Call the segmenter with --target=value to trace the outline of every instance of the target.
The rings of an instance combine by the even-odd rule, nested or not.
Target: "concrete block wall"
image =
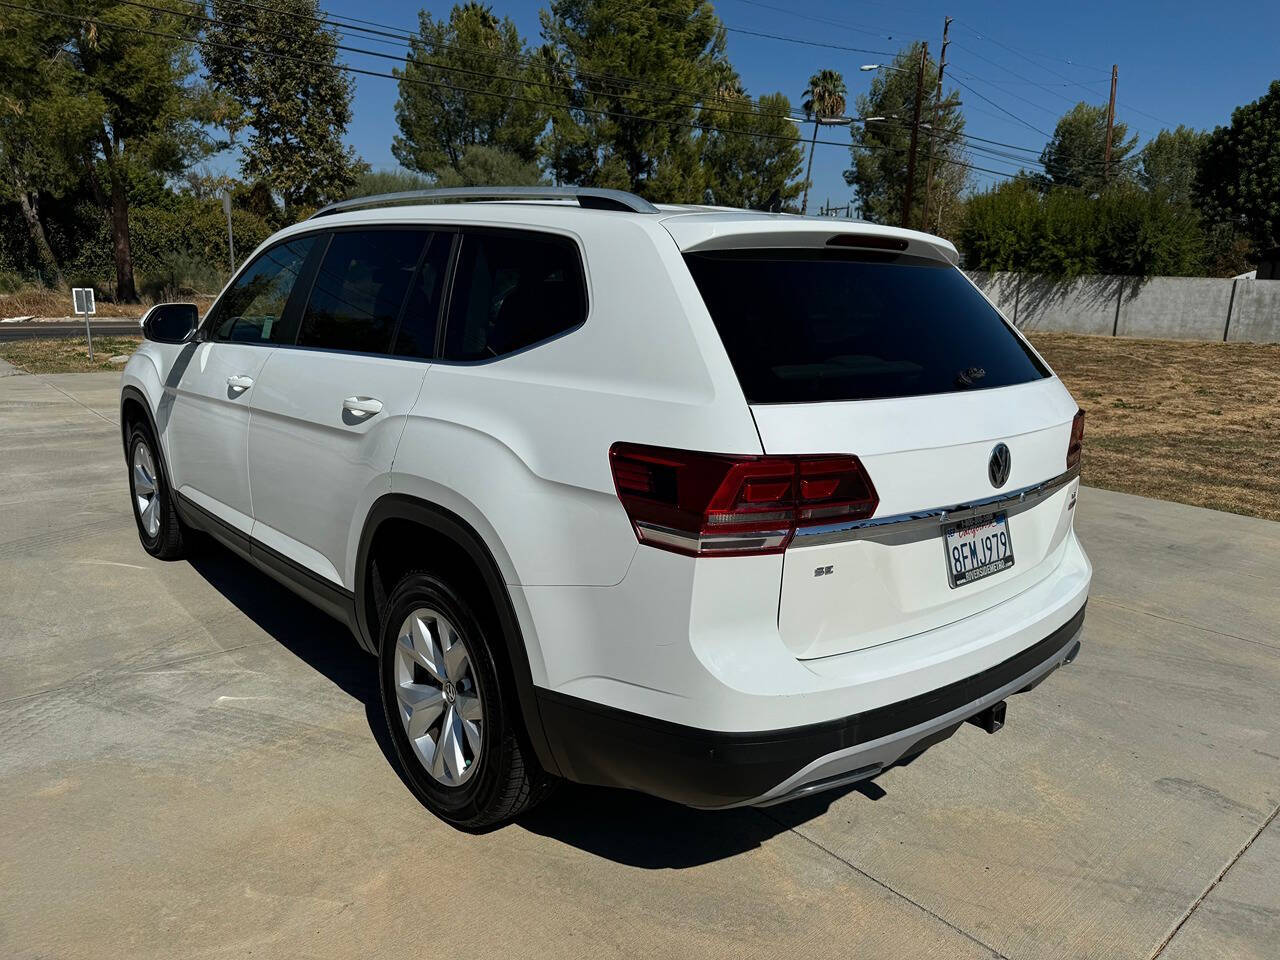
[[[970,276],[983,292],[1021,329],[1154,338],[1260,342],[1280,342],[1280,281],[1182,277],[1159,277],[1142,280],[1133,277],[1093,276],[1062,282],[1028,274],[971,272]]]

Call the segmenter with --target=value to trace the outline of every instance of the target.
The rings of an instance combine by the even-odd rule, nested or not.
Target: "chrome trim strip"
[[[1027,487],[975,501],[914,512],[820,526],[802,527],[796,531],[792,546],[812,546],[863,539],[874,539],[913,533],[928,535],[938,533],[942,525],[1001,510],[1030,505],[1057,492],[1079,476],[1079,467],[1074,467],[1055,477]]]
[[[712,555],[729,551],[775,549],[780,548],[785,542],[790,531],[786,529],[748,533],[733,533],[705,534],[701,537],[691,536],[684,532],[648,522],[641,521],[636,524],[642,543],[670,546],[693,554]]]

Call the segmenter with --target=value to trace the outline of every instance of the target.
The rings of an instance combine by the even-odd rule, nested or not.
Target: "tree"
[[[841,74],[835,70],[823,69],[809,78],[808,86],[802,95],[802,109],[805,115],[814,125],[810,148],[801,209],[801,213],[806,213],[808,193],[812,183],[812,165],[818,131],[822,121],[842,117],[845,111],[847,89]]]
[[[1043,185],[1076,187],[1090,193],[1099,193],[1109,182],[1131,179],[1138,159],[1129,155],[1137,144],[1137,134],[1127,139],[1128,127],[1118,120],[1113,123],[1110,168],[1106,164],[1107,107],[1080,102],[1058,120],[1054,134],[1042,152],[1039,160],[1045,171],[1041,181]]]
[[[0,198],[17,202],[41,275],[56,286],[64,286],[60,264],[48,239],[41,211],[41,192],[59,197],[81,179],[76,167],[78,146],[93,136],[96,109],[74,95],[72,84],[74,73],[64,51],[74,27],[63,18],[16,11],[6,15],[6,28],[0,31]]]
[[[287,215],[344,197],[365,167],[351,148],[343,145],[343,136],[350,121],[353,83],[336,61],[338,33],[324,24],[317,0],[273,0],[273,4],[246,5],[233,0],[210,0],[212,22],[206,26],[201,53],[212,87],[232,104],[218,120],[234,139],[244,127],[251,131],[241,153],[241,173],[247,180],[264,182],[281,199]]]
[[[844,172],[845,182],[854,187],[864,217],[877,223],[898,223],[903,207],[917,80],[922,49],[916,42],[898,53],[889,69],[873,77],[868,93],[857,96],[856,111],[863,121],[850,127],[852,167]],[[930,209],[931,226],[945,236],[954,228],[961,215],[961,198],[970,180],[963,147],[964,118],[954,91],[946,95],[938,106],[935,124],[931,100],[937,87],[938,65],[931,57],[926,61],[923,89],[929,101],[922,103],[921,120],[933,124],[935,173]],[[928,164],[917,162],[910,223],[922,224]]]
[[[724,31],[708,0],[554,0],[541,15],[543,35],[557,56],[541,55],[544,70],[560,72],[562,86],[544,92],[555,105],[550,114],[551,131],[542,139],[546,163],[558,181],[631,190],[656,201],[701,202],[707,185],[695,131],[701,99],[716,89],[716,64],[724,60]]]
[[[1137,276],[1201,274],[1204,265],[1205,243],[1198,216],[1189,208],[1168,203],[1162,194],[1149,192],[1132,183],[1118,183],[1096,197],[1069,187],[1052,187],[1046,192],[1032,178],[1020,177],[969,198],[957,239],[966,264],[970,269],[1027,271],[1064,279],[1093,273]]]
[[[702,138],[703,164],[707,179],[706,201],[714,204],[752,209],[792,209],[803,185],[798,180],[803,154],[796,126],[787,119],[792,111],[788,99],[781,93],[766,95],[753,105],[735,74],[732,81],[720,87],[716,98],[707,101],[700,115],[707,128]]]
[[[1181,205],[1190,205],[1194,199],[1195,180],[1201,154],[1210,135],[1179,124],[1175,130],[1163,130],[1141,150],[1139,160],[1138,182],[1147,190],[1161,193],[1169,202]]]
[[[393,140],[392,153],[403,166],[439,180],[452,170],[451,182],[462,175],[464,153],[473,145],[506,152],[517,165],[535,162],[538,155],[537,138],[546,124],[545,109],[530,101],[541,100],[543,91],[528,84],[534,69],[528,64],[529,51],[509,16],[499,21],[488,7],[475,2],[453,6],[448,20],[435,21],[426,10],[419,13],[419,33],[411,41],[405,68],[394,71],[400,79],[396,118],[400,133]]]
[[[85,19],[76,24],[66,48],[68,61],[77,73],[71,80],[75,94],[94,110],[93,135],[83,149],[86,171],[97,201],[110,210],[117,299],[130,302],[137,299],[130,239],[129,211],[131,183],[140,176],[177,174],[206,152],[209,144],[198,123],[206,114],[207,101],[204,90],[194,82],[193,44],[180,39],[192,29],[188,6],[177,0],[155,0],[150,5],[170,13],[102,0],[75,5]]]
[[[1251,242],[1254,255],[1280,244],[1280,80],[1272,82],[1266,94],[1257,100],[1233,111],[1230,125],[1216,128],[1209,137],[1201,157],[1196,191],[1207,219],[1234,225]]]

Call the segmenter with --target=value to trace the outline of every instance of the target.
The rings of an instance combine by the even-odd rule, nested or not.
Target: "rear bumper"
[[[839,719],[786,729],[757,732],[717,732],[660,720],[541,688],[537,690],[544,731],[562,774],[581,783],[634,789],[694,807],[715,808],[775,803],[869,777],[900,760],[947,738],[968,718],[1007,697],[1033,687],[1056,668],[1073,659],[1080,643],[1085,612],[1085,606],[1042,640],[986,670],[919,695]]]

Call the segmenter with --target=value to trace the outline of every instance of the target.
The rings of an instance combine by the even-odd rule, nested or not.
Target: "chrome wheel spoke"
[[[439,684],[443,684],[448,678],[440,645],[425,617],[416,616],[412,618],[411,631],[412,645],[418,662]]]
[[[152,496],[142,515],[143,524],[149,536],[154,536],[158,529],[159,524],[158,513],[158,497]]]
[[[402,708],[406,713],[405,722],[407,734],[411,740],[416,740],[426,735],[433,724],[440,718],[445,706],[444,696],[440,690],[430,687],[414,684],[406,684],[399,687],[397,692]]]
[[[134,467],[134,479],[135,493],[141,496],[154,493],[155,489],[154,482],[152,478],[144,466],[141,462],[135,462]]]
[[[456,708],[463,719],[475,723],[480,722],[483,718],[482,710],[479,697],[469,694],[459,694],[456,699]]]
[[[450,645],[443,650],[444,663],[448,678],[456,683],[460,681],[469,668],[469,657],[466,647],[457,636],[450,631],[451,635],[449,639]]]

